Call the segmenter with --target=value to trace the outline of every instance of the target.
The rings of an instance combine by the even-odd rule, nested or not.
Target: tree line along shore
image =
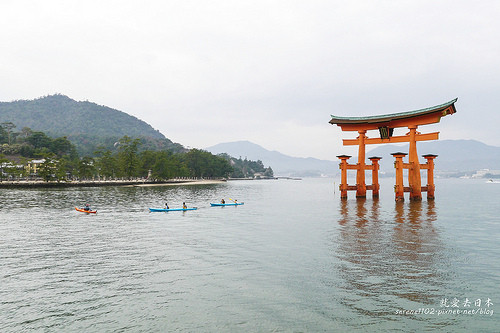
[[[123,136],[111,146],[97,146],[93,154],[80,156],[75,147],[66,137],[52,138],[44,133],[25,128],[15,133],[15,125],[10,122],[0,124],[0,182],[8,181],[11,186],[41,186],[44,181],[46,186],[84,186],[98,183],[116,185],[119,181],[95,181],[95,179],[134,179],[129,183],[134,184],[148,179],[148,183],[154,182],[178,183],[172,179],[253,178],[256,174],[272,178],[273,174],[271,167],[265,168],[262,162],[237,159],[225,154],[214,155],[206,151],[197,149],[186,149],[181,152],[166,150],[151,150],[144,148],[142,139]]]
[[[197,185],[210,184],[223,183],[228,180],[224,178],[202,179],[187,178],[177,178],[164,181],[156,180],[137,179],[133,180],[83,180],[63,182],[51,181],[47,182],[42,180],[30,180],[8,181],[0,181],[0,188],[8,189],[11,188],[55,188],[78,187],[95,187],[118,186],[163,186],[186,185]]]

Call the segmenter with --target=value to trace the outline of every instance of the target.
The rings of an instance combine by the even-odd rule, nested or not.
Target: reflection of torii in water
[[[449,278],[448,274],[456,274],[455,270],[449,271],[442,268],[450,265],[450,257],[438,229],[433,226],[438,217],[434,201],[412,201],[408,203],[397,202],[393,205],[395,209],[392,216],[385,213],[389,205],[385,206],[384,201],[360,199],[358,200],[341,200],[338,205],[338,212],[334,215],[338,220],[337,228],[332,229],[331,245],[332,253],[336,254],[333,264],[337,272],[331,275],[331,280],[327,280],[328,286],[337,285],[339,290],[337,299],[341,307],[349,311],[339,311],[340,316],[344,313],[346,322],[352,322],[351,312],[374,318],[393,321],[393,309],[401,306],[402,302],[415,302],[423,304],[432,304],[442,296],[443,290],[447,290]]]
[[[343,117],[331,116],[330,124],[335,124],[341,127],[342,131],[357,131],[359,135],[356,139],[343,139],[343,145],[359,145],[358,164],[350,164],[346,161],[352,156],[344,155],[337,156],[341,161],[340,166],[342,177],[340,186],[341,198],[347,198],[347,190],[356,190],[356,197],[366,197],[366,190],[372,190],[373,196],[377,198],[379,189],[378,178],[378,162],[381,157],[371,157],[372,165],[365,165],[365,144],[372,144],[409,142],[409,163],[403,163],[403,158],[407,153],[397,153],[393,154],[396,159],[396,184],[395,188],[396,194],[396,200],[403,200],[405,192],[410,192],[410,200],[421,200],[422,196],[421,192],[426,190],[428,199],[434,199],[433,160],[438,155],[424,155],[428,162],[424,164],[419,163],[416,145],[417,141],[435,140],[439,139],[439,132],[422,134],[417,131],[418,126],[431,124],[439,122],[442,117],[456,112],[454,104],[457,98],[449,102],[436,106],[418,110],[377,116],[359,117]],[[347,186],[347,169],[357,170],[356,186]],[[420,169],[428,169],[427,186],[421,187]],[[405,136],[393,136],[394,128],[406,127],[410,130]],[[365,170],[372,170],[373,176],[373,185],[365,185]],[[380,138],[368,138],[365,133],[370,130],[378,130]],[[403,169],[408,169],[408,187],[403,187]]]

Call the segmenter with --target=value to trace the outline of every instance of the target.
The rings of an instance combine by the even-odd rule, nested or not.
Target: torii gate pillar
[[[401,152],[391,154],[396,158],[396,160],[394,164],[395,169],[396,183],[394,187],[395,195],[395,200],[398,201],[403,201],[404,199],[404,191],[405,193],[403,178],[403,171],[404,167],[403,158],[408,154]]]
[[[374,156],[375,157],[369,157],[369,158],[372,163],[372,194],[373,198],[378,198],[379,196],[379,190],[380,186],[378,180],[379,165],[378,163],[381,158],[382,157],[378,157]]]
[[[427,171],[427,199],[431,200],[435,199],[434,192],[435,192],[434,177],[434,172],[433,174],[434,166],[434,160],[437,156],[438,155],[430,154],[423,155],[423,156],[427,161],[426,165]]]
[[[410,131],[409,134],[409,159],[410,167],[408,173],[409,182],[410,186],[410,200],[422,200],[421,188],[421,184],[420,165],[417,152],[416,141],[416,133],[417,125],[412,125],[408,127]]]
[[[357,173],[356,194],[356,198],[362,198],[366,197],[365,169],[366,168],[365,159],[365,144],[366,130],[360,130],[358,138],[359,142],[358,161],[357,165],[358,165]]]

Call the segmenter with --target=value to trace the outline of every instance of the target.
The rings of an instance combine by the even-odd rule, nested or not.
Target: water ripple
[[[375,199],[339,201],[331,180],[247,181],[207,186],[140,188],[136,187],[64,189],[3,190],[0,195],[3,204],[0,208],[0,331],[5,332],[35,331],[119,332],[184,331],[398,331],[451,330],[455,327],[487,332],[498,325],[498,317],[478,317],[399,315],[395,311],[431,307],[438,308],[442,298],[496,297],[500,274],[495,268],[499,258],[496,240],[499,235],[497,212],[483,198],[500,198],[492,187],[485,189],[483,184],[439,183],[436,202],[404,203],[396,204],[391,196]],[[187,212],[149,213],[148,207],[180,206],[184,201],[199,210]],[[235,197],[246,204],[238,207],[210,207],[207,203]],[[78,213],[72,208],[88,202],[99,211],[96,216]],[[467,203],[456,202],[457,193],[462,193]],[[392,185],[389,181],[384,189],[383,193],[391,193]],[[472,187],[473,194],[483,197],[466,196]]]

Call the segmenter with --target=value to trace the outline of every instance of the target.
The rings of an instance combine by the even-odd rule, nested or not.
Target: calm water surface
[[[499,332],[500,312],[500,220],[499,216],[500,184],[489,184],[482,180],[437,180],[436,202],[394,203],[392,179],[383,179],[380,200],[340,200],[332,179],[305,179],[301,181],[241,181],[215,185],[168,187],[127,187],[44,190],[0,190],[0,332],[259,332],[390,331]],[[162,207],[166,200],[171,207],[180,207],[183,201],[199,210],[185,212],[149,213],[148,207]],[[209,203],[222,199],[237,199],[246,205],[235,207],[209,207]],[[88,202],[99,212],[96,216],[77,213],[73,207]]]

